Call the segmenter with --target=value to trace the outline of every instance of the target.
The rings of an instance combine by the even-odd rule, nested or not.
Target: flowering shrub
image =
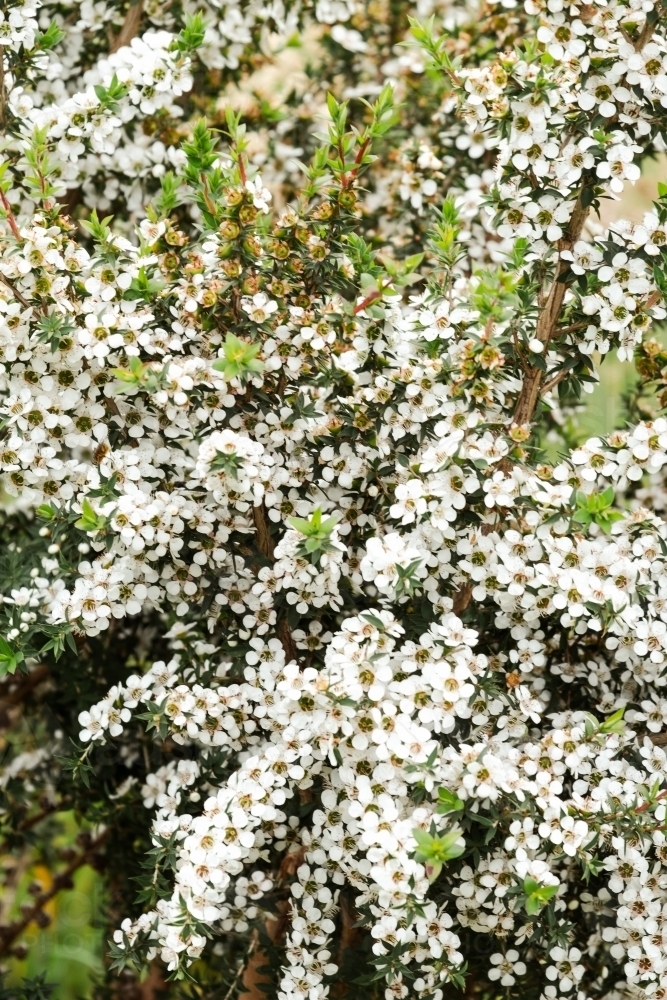
[[[5,496],[0,657],[7,696],[32,711],[31,748],[4,763],[3,822],[13,837],[49,813],[74,808],[91,829],[79,860],[107,870],[110,889],[108,989],[150,964],[151,995],[304,998],[370,996],[440,1000],[457,988],[481,996],[664,998],[667,986],[667,579],[665,355],[648,328],[666,317],[667,185],[642,222],[599,223],[596,211],[636,179],[667,138],[667,27],[663,6],[648,0],[404,6],[350,3],[206,5],[192,16],[169,4],[29,3],[6,7],[0,23],[0,115],[5,131],[0,182],[0,458]],[[582,443],[573,430],[579,398],[610,351],[639,370],[624,429]],[[303,67],[280,102],[252,94],[257,72],[280,56],[304,38]],[[28,917],[0,927],[0,951],[5,956],[53,893],[42,892]],[[234,109],[242,86],[251,102]]]

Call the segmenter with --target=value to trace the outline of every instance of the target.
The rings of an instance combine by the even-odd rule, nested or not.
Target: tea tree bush
[[[341,2],[206,5],[86,3],[8,6],[1,24],[0,416],[4,503],[0,658],[10,752],[1,778],[6,844],[49,854],[49,821],[73,809],[85,832],[30,908],[0,927],[0,953],[15,955],[24,931],[84,863],[104,873],[110,945],[99,996],[434,998],[449,996],[664,999],[667,988],[667,582],[665,353],[649,329],[664,318],[667,281],[667,185],[643,221],[600,225],[596,210],[639,178],[642,162],[664,150],[667,121],[667,13],[651,0],[566,5],[556,0],[442,6]],[[627,401],[627,422],[607,438],[576,439],[576,409],[609,353],[639,367],[640,386]],[[261,93],[256,76],[293,52],[301,69]]]

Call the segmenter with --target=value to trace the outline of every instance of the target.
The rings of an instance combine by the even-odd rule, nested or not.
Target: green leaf
[[[420,849],[426,852],[430,850],[432,844],[434,839],[428,832],[415,827],[412,832],[413,837]]]
[[[109,111],[115,111],[119,100],[125,96],[128,92],[127,86],[119,81],[115,73],[107,89],[100,85],[94,85],[94,91],[102,106]]]
[[[383,621],[379,618],[370,612],[362,612],[359,617],[365,620],[369,623],[373,625],[380,631],[384,631],[385,625]]]
[[[129,369],[115,368],[111,371],[122,385],[116,387],[116,393],[128,392],[136,389],[150,393],[157,391],[165,386],[167,381],[170,362],[166,362],[162,369],[156,368],[150,363],[144,364],[136,355],[129,358]]]
[[[558,891],[559,885],[544,885],[539,883],[534,879],[528,876],[524,881],[523,888],[526,896],[524,907],[527,914],[532,916],[538,913]]]
[[[263,371],[263,363],[256,358],[261,349],[259,345],[242,340],[231,332],[227,334],[223,350],[223,356],[212,363],[213,370],[222,372],[226,382],[236,378],[242,381]]]
[[[463,810],[464,806],[464,802],[454,793],[443,787],[438,788],[438,798],[437,813],[442,815],[454,812],[459,812]]]
[[[204,40],[206,28],[206,23],[201,12],[198,12],[193,15],[186,15],[185,20],[185,25],[177,38],[172,45],[172,49],[186,53],[192,52],[201,46]]]
[[[75,526],[81,530],[87,532],[95,532],[100,530],[107,524],[107,518],[97,514],[88,500],[85,497],[82,502],[82,513],[80,518],[75,522]]]
[[[0,677],[8,674],[14,674],[18,666],[25,658],[23,652],[16,650],[2,637],[0,637]]]
[[[424,863],[429,881],[434,881],[441,872],[443,864],[460,856],[465,851],[465,843],[461,843],[462,837],[462,831],[460,827],[456,826],[442,835],[432,834],[418,828],[413,829],[412,834],[417,844],[415,855],[416,860]]]
[[[582,189],[580,196],[580,200],[582,208],[588,208],[592,203],[595,197],[595,188],[587,186]]]
[[[605,506],[609,506],[613,503],[614,497],[614,491],[611,485],[604,490],[600,496],[601,501],[603,502]]]
[[[80,220],[81,227],[92,236],[97,242],[105,242],[111,235],[109,224],[112,220],[113,216],[109,216],[100,221],[95,209],[92,209],[89,220]]]
[[[37,338],[39,342],[45,343],[49,344],[53,353],[59,350],[64,343],[70,339],[76,328],[74,324],[70,322],[68,317],[56,313],[52,313],[45,316],[40,317],[37,323]]]
[[[132,301],[142,299],[149,301],[153,300],[165,286],[165,283],[161,277],[149,277],[144,267],[140,267],[137,277],[132,279],[130,286],[123,294],[123,300]]]
[[[622,707],[608,717],[599,727],[599,731],[604,734],[621,733],[625,730],[625,725],[624,716],[625,708]]]
[[[48,28],[43,32],[38,34],[35,41],[35,47],[43,51],[47,51],[51,49],[65,38],[65,33],[55,22],[51,22]]]
[[[321,508],[317,507],[308,519],[293,517],[288,519],[289,525],[303,536],[297,550],[301,555],[310,556],[311,562],[316,563],[322,554],[333,550],[334,546],[331,540],[331,533],[340,519],[340,515],[332,515],[323,519]]]
[[[602,492],[594,492],[588,495],[578,490],[575,496],[576,508],[572,514],[572,522],[587,527],[594,522],[603,532],[609,533],[613,524],[622,519],[623,515],[620,511],[612,510],[611,506],[614,500],[614,489],[610,486]]]

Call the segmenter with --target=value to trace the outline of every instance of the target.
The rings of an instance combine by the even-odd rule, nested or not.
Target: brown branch
[[[268,955],[260,946],[260,931],[254,930],[252,937],[248,961],[243,969],[242,984],[243,989],[238,996],[238,1000],[267,1000],[267,991],[263,988],[272,984],[271,976],[263,969],[268,963]],[[270,941],[276,944],[284,935],[288,923],[286,912],[278,916],[267,919],[264,929]],[[284,903],[280,907],[287,907]]]
[[[355,167],[348,173],[344,172],[341,176],[341,188],[346,189],[350,188],[358,176],[364,156],[371,143],[370,137],[364,140],[360,145],[355,156]],[[344,153],[342,153],[339,142],[339,154],[344,164]]]
[[[567,286],[562,279],[570,266],[561,256],[562,251],[571,249],[580,237],[591,206],[584,207],[582,201],[584,186],[582,186],[564,237],[558,241],[559,261],[549,292],[543,302],[537,301],[542,306],[536,329],[536,337],[544,346],[545,355],[557,326]],[[539,368],[535,367],[524,381],[516,405],[513,422],[518,425],[524,425],[531,421],[539,400],[542,382],[545,373]],[[636,51],[641,51],[649,41],[658,22],[651,24],[646,22],[634,46]],[[586,24],[586,11],[590,12],[591,20],[595,13],[595,5],[585,5],[580,10],[580,15]],[[610,119],[607,125],[608,128],[614,119]]]
[[[229,1000],[233,993],[238,983],[241,976],[243,975],[245,985],[245,977],[253,954],[257,946],[258,940],[257,932],[254,932],[250,946],[246,954],[245,959],[238,969],[230,986],[223,999],[224,1000]]]
[[[59,199],[59,203],[64,211],[65,216],[73,217],[75,211],[82,199],[82,190],[79,186],[78,188],[67,188],[63,197]]]
[[[6,105],[5,82],[4,55],[4,47],[0,45],[0,124],[4,131]]]
[[[528,374],[529,369],[527,364],[522,354],[520,346],[519,346],[517,333],[515,329],[512,329],[512,339],[515,353],[518,359],[525,374]]]
[[[105,400],[107,407],[111,413],[116,416],[121,417],[121,415],[116,402],[112,395],[105,395]]]
[[[19,230],[9,202],[4,191],[0,187],[0,199],[6,213],[9,224],[13,234],[17,240],[21,240],[22,238]]]
[[[555,387],[571,373],[571,369],[567,369],[560,372],[543,385],[541,392],[545,394]]]
[[[276,631],[284,650],[288,662],[298,660],[298,651],[293,638],[289,624],[286,618],[281,618],[277,624]]]
[[[544,347],[545,355],[557,326],[567,287],[562,279],[570,264],[561,257],[562,251],[570,250],[579,239],[590,208],[583,206],[580,193],[571,217],[566,235],[558,242],[559,260],[551,287],[543,303],[537,324],[535,337]],[[521,426],[530,422],[534,414],[539,399],[544,373],[540,367],[531,367],[530,373],[525,378],[517,402],[513,418],[514,423]]]
[[[558,336],[573,332],[586,327],[590,325],[590,320],[570,324],[569,326],[561,327],[557,328],[556,333]]]
[[[346,997],[352,990],[352,983],[340,976],[340,972],[354,967],[354,961],[363,959],[359,952],[365,936],[365,932],[363,927],[358,926],[359,914],[350,898],[346,892],[342,892],[340,898],[340,934],[337,958],[339,977],[344,979],[338,985],[337,997]]]
[[[453,600],[453,612],[458,618],[465,611],[471,602],[473,585],[472,582],[468,581],[460,586],[454,595]]]
[[[646,811],[653,806],[656,802],[664,799],[667,795],[667,790],[662,790],[651,802],[646,802],[642,805],[637,807],[634,811],[635,814],[640,814]]]
[[[268,991],[262,987],[272,986],[270,975],[260,970],[268,964],[268,956],[260,946],[260,931],[254,930],[248,960],[244,968],[242,982],[244,989],[239,995],[238,1000],[266,1000]],[[279,943],[285,935],[289,921],[290,910],[288,902],[280,902],[277,907],[278,913],[266,919],[264,929],[271,943]],[[305,847],[288,854],[282,860],[276,881],[277,888],[288,879],[293,878],[305,855]]]
[[[381,298],[384,291],[389,287],[389,283],[385,284],[382,288],[374,291],[364,298],[353,310],[353,315],[357,315],[374,302]]]
[[[623,24],[619,23],[618,27],[626,41],[634,46],[634,43],[630,35],[626,29]]]
[[[59,802],[53,803],[32,816],[26,818],[20,823],[16,827],[17,832],[24,832],[30,830],[44,819],[65,807],[63,802]],[[0,848],[1,853],[2,848]]]
[[[633,46],[637,52],[641,51],[650,40],[658,23],[658,18],[657,20],[650,25],[647,19],[642,30]]]
[[[245,188],[247,181],[247,175],[244,160],[242,154],[239,153],[237,163],[239,172],[239,176],[242,184]]]
[[[142,983],[138,984],[138,991],[137,1000],[155,1000],[166,995],[165,991],[167,988],[161,964],[156,960],[149,966],[149,973],[147,977]]]
[[[655,290],[649,297],[646,303],[643,308],[646,310],[650,309],[660,301],[662,294],[659,290]]]
[[[546,382],[541,388],[541,394],[545,394],[554,388],[569,375],[572,369],[567,369],[561,371]],[[655,290],[649,297],[643,308],[648,311],[662,298],[661,291]],[[570,332],[588,325],[587,323],[582,322],[563,328],[559,328],[556,332],[559,334]]]
[[[275,546],[273,539],[270,533],[269,525],[264,504],[253,507],[253,520],[255,525],[257,546],[261,554],[268,559],[273,559]]]
[[[30,304],[9,279],[0,273],[0,279],[12,292],[18,301],[27,309],[32,308]]]
[[[32,816],[27,817],[16,826],[15,833],[20,833],[27,832],[46,818],[69,807],[70,803],[70,799],[66,798],[58,802],[52,803]],[[9,849],[9,839],[5,839],[0,845],[0,855],[5,854]]]
[[[113,53],[122,47],[130,44],[132,40],[138,33],[140,27],[143,10],[143,0],[138,0],[138,2],[131,3],[126,14],[124,22],[119,32],[111,42],[110,47],[110,53]]]
[[[269,524],[264,503],[253,507],[253,519],[256,535],[256,544],[259,551],[264,557],[270,560],[274,559],[275,544],[270,532]],[[292,636],[290,627],[286,618],[281,618],[277,624],[276,633],[282,644],[288,662],[298,658],[298,652]]]
[[[78,869],[89,862],[96,851],[106,839],[107,831],[103,831],[96,839],[92,840],[80,854],[76,855],[63,871],[56,875],[50,888],[38,894],[33,905],[24,912],[21,918],[6,926],[0,926],[0,956],[7,955],[17,937],[21,935],[32,922],[38,919],[44,908],[61,890],[72,888],[72,877]]]

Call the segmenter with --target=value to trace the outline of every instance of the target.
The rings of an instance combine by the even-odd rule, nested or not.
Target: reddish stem
[[[380,289],[373,292],[363,299],[353,310],[353,314],[356,315],[363,311],[368,306],[381,297],[385,289],[389,287],[389,283]]]
[[[13,234],[17,240],[23,239],[22,238],[19,230],[9,202],[4,192],[0,188],[0,199],[6,212],[8,221]]]
[[[650,808],[658,801],[664,799],[667,795],[667,790],[664,790],[658,794],[655,799],[649,802],[645,802],[643,805],[638,807],[634,810],[635,814],[639,814],[644,812]]]

